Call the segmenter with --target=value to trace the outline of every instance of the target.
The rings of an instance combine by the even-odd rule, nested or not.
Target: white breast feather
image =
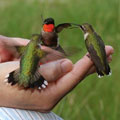
[[[86,39],[89,34],[90,33],[85,33],[84,36],[84,40],[86,40]]]

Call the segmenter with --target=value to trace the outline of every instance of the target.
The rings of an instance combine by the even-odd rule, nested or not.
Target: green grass
[[[102,37],[105,43],[114,46],[115,52],[113,56],[113,60],[111,64],[112,72],[112,77],[104,77],[101,79],[97,78],[96,74],[88,77],[80,84],[69,94],[55,107],[54,112],[62,117],[66,120],[118,120],[120,117],[120,103],[119,105],[120,97],[120,74],[119,76],[120,70],[120,0],[86,0],[82,1],[78,0],[47,0],[43,2],[39,0],[0,0],[0,34],[6,36],[19,37],[30,38],[32,33],[40,33],[41,21],[41,14],[43,14],[44,18],[49,17],[53,17],[57,24],[64,22],[68,22],[81,23],[87,22],[93,25],[96,30]],[[76,54],[71,58],[74,62],[81,58],[86,52],[83,37],[82,32],[76,29],[74,30],[64,30],[64,32],[60,33],[60,42],[65,48],[74,47],[79,48],[80,52]]]

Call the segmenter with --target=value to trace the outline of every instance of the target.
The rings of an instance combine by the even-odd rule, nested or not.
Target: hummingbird
[[[89,23],[85,23],[81,25],[78,25],[83,32],[84,34],[84,38],[86,47],[89,53],[91,58],[93,61],[95,65],[98,76],[100,78],[106,74],[107,75],[111,75],[111,72],[110,67],[108,63],[106,54],[105,50],[105,46],[103,41],[101,37],[96,33],[92,26],[93,25],[87,24]]]
[[[55,22],[53,18],[47,18],[43,21],[43,25],[40,35],[42,43],[42,45],[47,46],[51,48],[59,51],[65,54],[66,54],[62,47],[60,46],[59,41],[58,33],[60,33],[64,28],[68,28],[72,27],[72,23],[65,23],[59,24],[56,26],[55,27]]]
[[[44,79],[43,75],[42,77],[38,70],[39,66],[39,63],[40,59],[47,55],[47,53],[41,50],[41,48],[40,41],[41,43],[40,35],[38,34],[34,34],[33,36],[32,34],[32,38],[31,40],[28,44],[27,46],[23,47],[23,46],[21,47],[22,51],[22,55],[20,61],[20,68],[19,68],[16,70],[8,74],[5,78],[5,82],[11,83],[11,85],[15,85],[16,83],[20,86],[23,86],[25,88],[32,88],[37,87],[38,89],[45,88],[48,84],[48,82]]]

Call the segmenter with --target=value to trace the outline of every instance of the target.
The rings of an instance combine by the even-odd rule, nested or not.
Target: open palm
[[[48,82],[49,84],[46,89],[39,90],[35,89],[26,89],[26,90],[19,87],[17,86],[19,85],[11,86],[10,84],[6,84],[4,81],[5,76],[10,72],[14,70],[19,67],[19,59],[18,55],[14,48],[15,45],[25,45],[29,42],[28,41],[24,39],[18,38],[9,38],[1,36],[1,41],[0,45],[2,45],[4,50],[7,50],[9,55],[16,54],[16,56],[11,56],[14,58],[10,59],[8,54],[5,61],[1,56],[1,54],[4,54],[4,51],[0,53],[1,60],[0,69],[0,96],[1,97],[0,102],[0,106],[12,107],[24,109],[39,110],[37,111],[43,112],[50,111],[60,100],[76,86],[79,82],[83,80],[86,76],[95,72],[95,68],[93,63],[86,55],[76,63],[74,64],[69,60],[65,58],[50,62],[41,66],[39,69],[40,72]],[[108,58],[109,61],[111,61],[111,55],[113,52],[113,48],[110,46],[106,46],[106,51]],[[4,47],[5,45],[10,46],[10,47],[9,51]],[[41,49],[47,50],[45,46]],[[18,61],[11,61],[17,59]],[[7,40],[11,39],[11,41]]]

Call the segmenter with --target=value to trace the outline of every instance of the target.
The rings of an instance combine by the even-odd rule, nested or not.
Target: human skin
[[[9,107],[23,109],[36,110],[42,112],[47,112],[49,111],[66,95],[84,79],[89,75],[95,72],[95,67],[93,63],[90,58],[86,55],[84,56],[74,64],[68,59],[62,59],[54,61],[52,61],[46,64],[40,66],[39,70],[40,72],[49,83],[49,84],[46,89],[39,90],[35,89],[23,89],[18,86],[19,85],[11,86],[10,84],[6,84],[4,81],[6,75],[10,72],[14,70],[19,67],[19,59],[18,54],[14,47],[14,46],[19,45],[26,45],[28,42],[28,40],[20,38],[10,38],[2,36],[0,36],[0,44],[2,52],[0,52],[0,61],[1,59],[0,68],[0,106],[5,107]],[[112,55],[114,51],[112,47],[110,46],[106,46],[106,52],[109,63],[112,59]],[[1,57],[6,52],[7,50],[7,55],[3,57]],[[47,48],[43,46],[42,48],[43,50],[47,49]],[[6,46],[9,46],[9,50],[8,50]],[[10,60],[9,58],[9,53],[11,58]],[[13,54],[15,55],[13,57],[12,53]]]

